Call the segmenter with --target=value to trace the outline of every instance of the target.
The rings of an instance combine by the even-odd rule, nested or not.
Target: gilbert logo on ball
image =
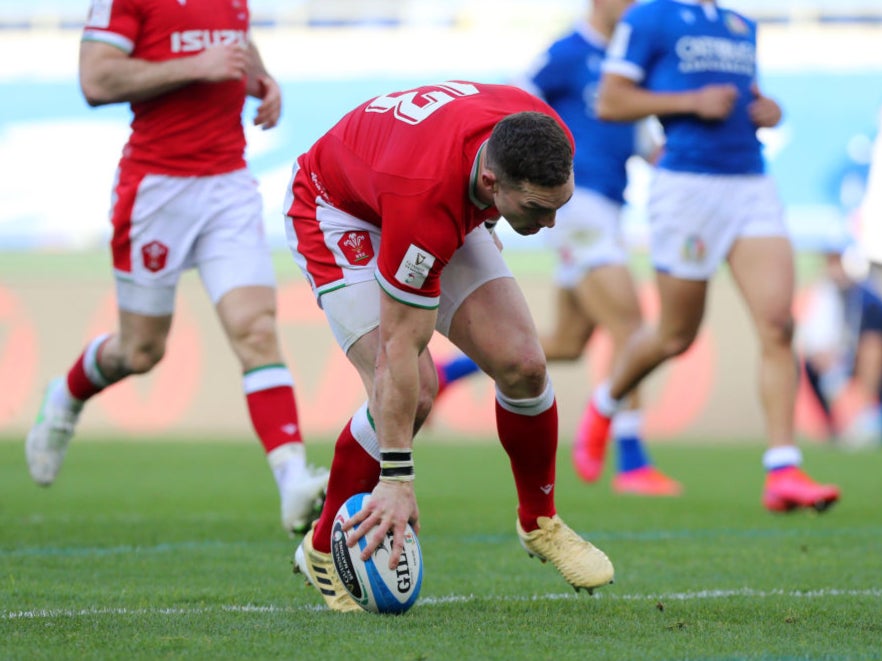
[[[416,602],[420,591],[422,579],[422,557],[418,539],[409,523],[405,531],[404,548],[393,568],[389,568],[393,537],[391,531],[387,532],[386,537],[367,561],[362,561],[360,555],[367,544],[364,536],[351,549],[347,544],[348,537],[358,526],[347,532],[342,529],[344,523],[361,510],[371,495],[363,492],[350,498],[339,509],[334,521],[331,535],[333,563],[344,586],[352,597],[361,607],[370,612],[398,614],[405,612]]]

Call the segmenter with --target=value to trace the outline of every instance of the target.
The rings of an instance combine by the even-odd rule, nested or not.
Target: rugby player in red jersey
[[[289,531],[304,531],[315,515],[327,482],[327,470],[308,466],[298,420],[292,377],[283,360],[276,329],[275,279],[262,221],[262,199],[244,158],[245,138],[241,116],[246,94],[261,99],[253,123],[269,130],[279,121],[282,100],[279,86],[266,71],[249,34],[249,11],[246,0],[93,0],[81,41],[79,67],[81,89],[90,106],[131,103],[131,133],[120,160],[112,193],[112,253],[119,321],[116,331],[92,339],[64,377],[52,380],[25,446],[31,476],[40,485],[50,485],[57,476],[84,402],[129,375],[147,373],[163,358],[174,312],[176,287],[183,271],[196,267],[243,372],[243,388],[253,426],[266,452],[280,492],[282,525]]]
[[[337,340],[364,383],[369,398],[347,424],[337,441],[323,514],[298,548],[294,562],[334,610],[359,610],[333,569],[330,553],[332,522],[341,503],[358,492],[372,491],[368,506],[350,520],[360,525],[352,541],[366,535],[365,559],[392,532],[390,568],[400,555],[406,522],[419,531],[419,514],[414,488],[413,438],[429,412],[437,390],[437,374],[427,345],[436,328],[495,380],[498,437],[510,460],[518,500],[516,530],[527,553],[552,562],[570,585],[590,590],[613,581],[613,567],[606,555],[572,531],[556,513],[554,496],[558,421],[556,402],[536,328],[523,296],[487,228],[503,217],[519,234],[529,235],[554,225],[556,212],[573,195],[573,138],[555,112],[544,102],[516,87],[453,81],[376,97],[348,113],[297,160],[286,200],[286,231],[293,256],[310,283]]]

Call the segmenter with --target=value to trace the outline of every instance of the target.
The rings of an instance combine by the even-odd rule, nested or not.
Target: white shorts
[[[620,222],[622,205],[593,190],[577,187],[572,198],[558,211],[554,228],[546,232],[548,244],[558,253],[558,264],[555,275],[556,282],[561,288],[572,289],[591,270],[601,266],[627,263],[628,257]]]
[[[727,257],[736,239],[750,237],[788,237],[783,208],[772,178],[766,175],[711,175],[675,172],[660,169],[655,172],[651,186],[648,213],[650,226],[652,259],[656,270],[682,279],[708,281]]]
[[[454,254],[440,275],[441,295],[435,329],[444,335],[448,335],[453,316],[464,300],[480,286],[491,280],[502,277],[513,277],[491,235],[484,227],[478,227],[467,235],[463,245]],[[359,273],[370,275],[358,279],[348,278],[345,286],[316,294],[320,301],[335,338],[345,353],[362,336],[378,327],[381,289],[373,275],[376,267],[374,255],[370,268],[366,268]],[[379,230],[375,238],[379,241]]]
[[[220,175],[201,177],[179,177],[140,173],[121,169],[117,172],[111,216],[114,228],[112,246],[118,305],[121,309],[140,314],[156,316],[172,315],[177,284],[184,270],[196,267],[213,303],[217,303],[224,294],[233,289],[246,286],[275,287],[275,277],[263,224],[262,201],[256,181],[246,169]]]

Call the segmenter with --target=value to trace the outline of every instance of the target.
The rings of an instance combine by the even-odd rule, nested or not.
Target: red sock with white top
[[[330,553],[333,521],[339,508],[348,498],[359,493],[371,492],[378,482],[380,472],[379,453],[379,443],[365,404],[353,416],[341,433],[336,443],[330,473],[325,502],[321,515],[315,526],[313,533],[313,549],[323,553]]]
[[[107,378],[102,372],[98,363],[101,351],[106,341],[110,338],[110,334],[103,334],[91,340],[84,350],[67,373],[66,382],[68,392],[62,395],[68,395],[81,404],[115,382]],[[64,402],[56,402],[60,405]]]
[[[556,455],[558,440],[558,415],[553,389],[548,381],[545,391],[536,398],[514,400],[506,397],[497,389],[496,400],[497,431],[501,442],[509,457],[518,495],[518,517],[523,529],[528,532],[538,528],[537,517],[553,517],[556,513],[554,498]]]

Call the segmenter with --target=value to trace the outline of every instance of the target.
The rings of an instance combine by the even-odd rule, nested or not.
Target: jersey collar
[[[718,8],[716,0],[675,0],[677,3],[696,6],[702,8],[707,19],[712,21],[717,19],[718,13]]]
[[[481,202],[477,195],[477,191],[480,161],[488,142],[485,140],[480,146],[476,154],[472,167],[470,175],[468,191],[470,201],[481,210],[488,209],[491,205]]]
[[[577,22],[574,29],[585,41],[601,49],[605,50],[609,44],[609,40],[607,39],[599,32],[586,20],[582,20]]]

